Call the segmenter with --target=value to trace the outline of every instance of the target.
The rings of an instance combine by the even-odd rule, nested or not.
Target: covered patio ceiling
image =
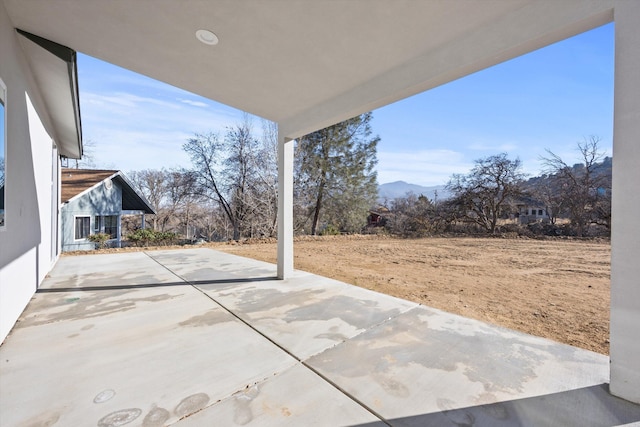
[[[7,11],[16,27],[73,49],[278,123],[282,137],[294,138],[420,92],[611,21],[613,17],[613,0],[565,0],[561,1],[503,0],[466,1],[435,0],[423,1],[399,0],[304,1],[290,0],[263,1],[251,0],[187,1],[164,0],[113,1],[77,0],[5,0]],[[217,34],[219,44],[211,46],[197,41],[195,33],[201,28]]]

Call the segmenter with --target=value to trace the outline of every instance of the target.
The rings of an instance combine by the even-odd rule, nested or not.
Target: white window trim
[[[93,234],[92,233],[91,222],[91,215],[74,215],[73,226],[73,230],[74,242],[84,242],[88,241],[88,237],[86,237],[78,239],[75,238],[76,234],[75,232],[76,230],[76,218],[89,218],[89,235]]]
[[[116,226],[115,224],[116,230],[115,237],[107,240],[110,241],[116,241],[118,240],[118,236],[120,229],[119,214],[110,214],[108,215],[101,215],[102,218],[107,217],[115,217],[116,219]],[[101,233],[105,233],[106,228],[104,219],[102,219],[101,222]]]

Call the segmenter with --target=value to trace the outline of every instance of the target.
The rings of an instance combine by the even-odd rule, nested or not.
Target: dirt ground
[[[605,354],[609,352],[610,264],[610,242],[481,238],[429,238],[410,240],[361,236],[339,236],[333,237],[295,239],[295,268],[410,300],[450,312],[544,337]],[[214,245],[216,249],[269,262],[276,262],[276,244],[264,243]]]

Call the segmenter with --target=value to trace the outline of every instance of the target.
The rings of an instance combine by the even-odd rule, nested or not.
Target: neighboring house
[[[122,172],[114,170],[61,169],[61,195],[62,251],[85,250],[95,249],[95,244],[88,239],[91,234],[105,233],[110,235],[109,246],[120,247],[121,243],[121,218],[124,213],[129,214],[138,213],[143,215],[142,225],[144,226],[144,214],[156,214],[148,202],[133,186]]]
[[[534,222],[549,222],[550,218],[546,207],[540,204],[532,203],[526,204],[517,204],[519,223],[525,225]]]
[[[391,212],[387,208],[383,206],[379,206],[374,210],[370,210],[367,219],[367,226],[372,228],[377,227],[384,227]]]

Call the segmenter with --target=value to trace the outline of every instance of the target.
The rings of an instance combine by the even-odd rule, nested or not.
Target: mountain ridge
[[[392,200],[401,197],[405,197],[407,194],[412,193],[416,195],[423,195],[431,200],[438,199],[446,199],[449,195],[445,188],[445,185],[431,186],[423,186],[416,184],[412,184],[401,180],[378,185],[378,199],[382,201],[387,200]]]

